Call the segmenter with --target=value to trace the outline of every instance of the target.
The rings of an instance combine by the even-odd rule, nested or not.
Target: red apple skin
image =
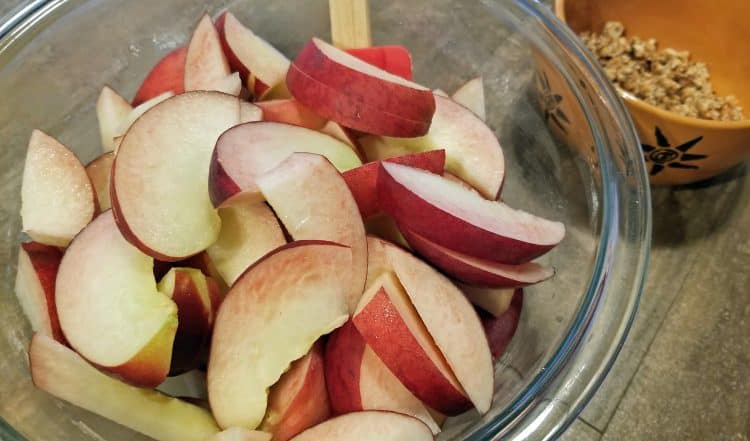
[[[487,337],[494,360],[499,359],[505,351],[508,345],[514,336],[520,321],[523,305],[523,289],[519,288],[515,290],[510,306],[507,311],[498,317],[494,317],[490,314],[478,308],[481,321]]]
[[[335,121],[346,127],[362,132],[386,136],[403,137],[417,137],[426,134],[429,129],[430,122],[407,119],[386,112],[369,105],[363,105],[361,100],[333,91],[330,86],[313,78],[297,68],[295,64],[291,64],[287,76],[287,87],[295,98],[322,116]]]
[[[406,228],[399,228],[401,232],[412,248],[426,260],[447,274],[463,282],[477,286],[499,288],[512,288],[526,286],[543,281],[554,275],[554,271],[543,267],[533,262],[517,265],[498,264],[494,262],[462,255],[458,253],[452,254],[445,248]]]
[[[544,254],[558,244],[537,244],[499,235],[476,226],[471,223],[441,209],[423,199],[393,178],[381,164],[378,177],[378,197],[383,210],[392,216],[401,227],[407,228],[424,236],[430,240],[452,250],[475,257],[505,264],[516,265],[528,262]]]
[[[59,320],[55,304],[55,285],[57,273],[63,254],[58,248],[34,242],[21,243],[21,246],[28,255],[45,295],[48,315],[52,334],[51,337],[63,344],[67,345],[67,341],[61,329]]]
[[[314,130],[319,130],[327,123],[326,119],[318,115],[294,99],[290,98],[257,102],[256,105],[260,107],[263,111],[263,120],[291,124],[308,128]]]
[[[323,342],[319,340],[312,348],[308,355],[293,363],[292,366],[270,390],[266,420],[260,425],[260,430],[274,433],[272,441],[286,441],[303,431],[328,419],[331,415],[331,408],[325,382]],[[269,421],[269,416],[273,412],[279,412],[280,419],[275,422]]]
[[[447,415],[457,415],[470,409],[472,405],[464,393],[455,388],[438,369],[423,350],[413,350],[421,347],[382,287],[364,308],[354,315],[352,321],[366,342],[378,356],[412,393],[430,407]],[[388,339],[383,338],[382,332],[388,332]]]
[[[218,149],[215,148],[212,154],[212,158],[210,162],[209,175],[209,196],[214,207],[220,207],[224,202],[229,200],[234,195],[241,193],[242,189],[237,184],[229,175],[225,170],[218,156]]]
[[[183,46],[175,49],[164,56],[152,69],[143,81],[131,103],[134,107],[142,103],[163,93],[171,91],[176,95],[184,92],[184,73],[185,61],[187,53],[187,47]]]
[[[366,348],[366,344],[353,322],[349,321],[330,335],[326,347],[325,378],[332,409],[335,416],[363,409],[361,397],[359,393],[360,387],[360,361]]]
[[[342,174],[356,201],[363,218],[367,218],[380,212],[380,207],[378,201],[377,187],[378,171],[381,161],[375,161],[347,171]],[[388,161],[423,169],[438,174],[442,174],[445,163],[445,150],[434,150],[426,152],[417,153],[386,159]]]
[[[362,132],[401,137],[412,137],[424,135],[429,128],[435,109],[435,98],[431,91],[415,84],[384,79],[348,66],[363,62],[343,52],[336,52],[338,61],[326,54],[336,50],[319,40],[314,38],[309,41],[298,55],[290,67],[287,76],[287,88],[294,97],[317,113],[342,125]],[[381,70],[384,76],[392,75]]]
[[[242,63],[234,53],[226,40],[225,29],[225,21],[227,12],[223,12],[215,21],[215,26],[219,34],[220,39],[223,51],[226,57],[232,71],[236,71],[240,74],[243,84],[247,84],[247,82],[249,71],[246,66]]]
[[[173,346],[172,357],[169,376],[178,375],[198,367],[202,361],[201,357],[205,352],[204,348],[210,340],[213,313],[211,304],[204,304],[201,294],[193,279],[187,272],[176,270],[175,275],[175,284],[172,296],[172,300],[178,305],[178,327]]]
[[[405,47],[397,45],[388,45],[384,46],[376,46],[364,48],[347,49],[346,52],[381,69],[408,80],[412,80],[412,59],[410,53]]]

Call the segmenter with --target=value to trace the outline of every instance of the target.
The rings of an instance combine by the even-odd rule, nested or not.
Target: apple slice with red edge
[[[204,441],[220,430],[210,412],[200,407],[150,389],[139,388],[126,384],[99,371],[72,350],[44,335],[36,333],[32,338],[29,350],[29,362],[32,380],[35,386],[56,397],[155,439],[167,441]]]
[[[251,430],[240,427],[231,427],[212,436],[208,441],[271,441],[273,437],[271,433],[255,430]]]
[[[173,346],[170,375],[178,375],[199,367],[206,348],[209,343],[215,313],[212,303],[212,298],[218,296],[218,287],[216,283],[209,280],[200,270],[192,268],[172,268],[160,281],[157,286],[159,292],[172,299],[177,306],[178,316],[178,326]],[[216,290],[215,294],[210,294],[209,290]]]
[[[317,339],[342,325],[348,318],[347,296],[351,281],[348,272],[341,270],[352,266],[352,254],[348,247],[326,241],[297,241],[276,249],[254,264],[235,282],[221,304],[214,325],[207,377],[209,401],[214,415],[222,428],[236,426],[255,428],[261,423],[267,408],[267,391],[282,375],[293,361],[305,355]]]
[[[116,129],[116,135],[113,141],[114,152],[117,152],[124,136],[132,124],[146,112],[160,103],[175,95],[171,92],[165,92],[144,102],[133,108],[121,122],[120,126]]]
[[[458,286],[471,303],[494,316],[498,317],[506,312],[510,306],[513,295],[516,290],[522,288],[490,288],[471,285],[459,282],[456,282]]]
[[[393,163],[382,162],[378,182],[378,193],[381,207],[394,218],[402,229],[406,228],[444,247],[470,256],[507,264],[519,264],[527,262],[549,251],[565,237],[565,226],[561,223],[548,220],[512,208],[501,202],[486,200],[471,190],[438,175],[415,168]]]
[[[428,426],[417,419],[403,414],[387,411],[373,410],[345,414],[328,420],[303,432],[292,439],[292,441],[348,441],[352,440],[363,441],[433,441],[434,437]]]
[[[354,310],[364,289],[367,272],[367,245],[364,226],[355,201],[343,178],[332,164],[324,156],[308,153],[294,153],[275,168],[260,176],[256,182],[266,200],[294,240],[327,240],[351,247],[352,261],[346,272],[350,278],[347,299],[350,311]]]
[[[158,291],[152,272],[153,259],[139,251],[124,239],[117,227],[111,212],[107,211],[96,218],[75,238],[66,251],[59,266],[56,282],[55,302],[61,328],[71,347],[92,363],[121,377],[132,384],[147,387],[154,387],[163,381],[168,373],[172,354],[172,347],[178,325],[178,313],[176,304]]]
[[[487,287],[499,287],[512,288],[525,286],[541,282],[554,276],[554,270],[533,262],[516,265],[502,264],[462,254],[444,247],[406,228],[399,229],[413,249],[424,258],[446,274],[468,284]]]
[[[428,265],[408,252],[392,244],[373,237],[368,237],[368,290],[379,276],[392,271],[396,276],[424,325],[469,398],[480,413],[488,412],[491,404],[494,380],[490,350],[479,319],[474,309],[458,288],[448,279]],[[385,339],[389,335],[385,329]]]
[[[253,263],[272,250],[286,243],[284,233],[273,211],[264,203],[242,204],[219,208],[219,215],[222,221],[222,226],[217,241],[208,248],[206,252],[224,280],[230,285]]]
[[[373,134],[406,137],[422,136],[428,132],[435,109],[435,100],[432,92],[428,89],[371,65],[317,38],[313,38],[305,46],[290,66],[286,81],[287,86],[292,95],[303,104],[325,118],[333,120],[346,127]]]
[[[239,72],[245,82],[248,82],[248,77],[252,76],[254,80],[254,96],[259,97],[270,88],[284,82],[290,62],[285,56],[270,44],[255,34],[241,23],[231,12],[225,12],[217,19],[216,24],[221,40],[223,48],[232,69]]]
[[[412,80],[412,61],[410,53],[405,47],[397,45],[387,45],[383,46],[376,46],[364,48],[347,49],[346,52],[364,61],[390,73],[401,77],[407,80]]]
[[[323,155],[340,171],[345,171],[362,165],[360,159],[350,146],[328,135],[309,129],[293,125],[266,121],[238,125],[223,133],[217,142],[212,156],[208,183],[211,200],[216,207],[242,203],[262,201],[262,197],[256,184],[258,176],[276,167],[291,154],[297,152],[309,152]]]
[[[364,340],[350,320],[343,326],[332,333],[327,342],[325,365],[326,373],[325,378],[332,407],[336,415],[365,410],[385,410],[397,412],[412,416],[421,420],[436,434],[440,432],[440,427],[431,415],[427,407],[404,386],[400,381],[385,365]]]
[[[452,99],[470,110],[485,122],[486,118],[485,101],[483,79],[479,76],[470,80],[454,92]]]
[[[120,95],[108,86],[104,86],[101,91],[96,103],[96,111],[103,151],[108,152],[114,150],[114,138],[121,134],[117,131],[127,116],[132,111],[132,106]]]
[[[224,77],[217,80],[210,86],[205,89],[208,90],[213,90],[235,96],[239,96],[242,91],[242,82],[240,78],[239,73],[233,72]]]
[[[356,201],[363,218],[367,218],[380,212],[377,190],[377,182],[380,161],[375,161],[347,171],[342,174]],[[387,161],[423,169],[438,174],[442,174],[445,162],[445,150],[434,150],[429,152],[416,153],[387,159]]]
[[[200,252],[215,242],[220,230],[220,219],[208,195],[208,176],[213,148],[220,134],[238,123],[240,111],[239,99],[217,92],[198,91],[184,93],[164,101],[147,112],[132,125],[120,145],[112,170],[110,194],[115,218],[125,238],[145,253],[163,261],[178,261]]]
[[[187,46],[182,46],[174,49],[161,58],[147,75],[140,86],[133,99],[132,105],[136,106],[166,92],[170,92],[176,95],[184,92],[184,73],[187,50]]]
[[[97,210],[97,201],[93,186],[83,165],[69,149],[53,138],[38,130],[34,130],[29,141],[23,174],[21,192],[21,205],[22,229],[35,241],[43,244],[64,247],[92,220]]]
[[[198,23],[193,33],[187,49],[184,74],[184,85],[185,91],[204,90],[216,90],[217,85],[230,75],[231,71],[223,51],[219,34],[209,16],[205,13]]]
[[[62,343],[67,343],[61,329],[55,304],[55,283],[58,270],[63,254],[58,248],[33,242],[20,244],[15,285],[15,292],[24,314],[29,321],[33,331],[49,336]]]
[[[401,138],[382,138],[366,136],[359,140],[369,159],[382,159],[375,151],[386,150],[382,145],[394,145],[391,149],[401,148],[412,152],[430,150],[441,148],[446,150],[446,171],[454,174],[475,188],[487,199],[497,199],[502,187],[505,167],[503,152],[493,131],[470,110],[448,98],[435,95],[436,109],[429,132],[425,136],[411,139]]]
[[[85,170],[94,188],[95,193],[97,197],[98,205],[100,211],[104,211],[111,208],[109,192],[111,170],[114,159],[114,152],[107,152],[94,159],[85,166]]]
[[[408,390],[427,405],[447,415],[457,415],[471,408],[471,403],[439,349],[395,276],[391,273],[384,273],[369,285],[352,317],[352,321],[363,338],[375,353]]]
[[[257,102],[257,106],[263,110],[263,120],[283,123],[295,125],[315,130],[320,130],[326,123],[326,119],[316,114],[293,98],[281,99]]]
[[[270,388],[268,400],[268,409],[265,417],[259,429],[273,434],[274,441],[286,441],[308,428],[327,420],[332,415],[325,380],[323,352],[323,344],[319,339],[306,356],[293,362],[289,370],[281,376],[278,382]]]
[[[482,322],[490,347],[494,360],[501,357],[515,334],[519,323],[523,305],[523,289],[520,288],[515,290],[510,304],[507,310],[502,314],[496,317],[489,314],[483,311],[479,312]]]

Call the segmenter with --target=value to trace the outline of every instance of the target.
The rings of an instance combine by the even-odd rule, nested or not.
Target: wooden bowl
[[[555,0],[555,12],[574,32],[601,31],[606,21],[618,21],[623,23],[628,35],[656,39],[660,48],[671,48],[690,51],[693,60],[705,62],[710,72],[713,85],[719,95],[735,95],[743,107],[746,120],[731,122],[712,121],[682,116],[653,106],[622,90],[618,90],[629,110],[639,135],[652,184],[683,184],[710,178],[740,163],[750,155],[750,55],[750,0]]]

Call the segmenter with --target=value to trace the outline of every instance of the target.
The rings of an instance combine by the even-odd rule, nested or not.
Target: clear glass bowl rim
[[[640,220],[638,235],[641,240],[636,252],[637,262],[631,270],[629,309],[625,312],[624,324],[609,343],[609,354],[589,376],[580,377],[569,371],[574,358],[580,355],[580,347],[585,335],[597,318],[596,310],[605,286],[613,290],[612,284],[602,278],[604,269],[619,244],[617,219],[623,209],[618,206],[615,170],[608,163],[613,159],[611,153],[597,141],[595,148],[601,164],[602,180],[602,224],[593,273],[581,306],[562,343],[550,360],[512,404],[467,439],[477,441],[500,439],[505,429],[512,428],[514,433],[522,435],[517,439],[525,439],[529,428],[543,426],[553,429],[542,436],[529,439],[556,439],[568,428],[590,400],[609,372],[626,339],[634,320],[643,287],[650,254],[652,223],[650,188],[635,129],[624,105],[596,62],[570,29],[554,17],[554,13],[538,0],[509,0],[526,11],[549,31],[559,45],[577,56],[578,66],[599,91],[599,98],[606,103],[622,133],[626,146],[638,147],[637,152],[628,151],[629,159],[635,158],[639,165],[634,172],[636,194],[633,198],[640,210],[634,217]],[[31,31],[69,0],[30,0],[13,11],[0,22],[0,56],[12,47],[16,40],[26,32]],[[537,399],[555,386],[570,380],[583,384],[581,395],[571,405],[572,411],[554,421],[541,421],[550,416],[537,408],[545,404]],[[23,437],[0,416],[0,440],[24,441]],[[478,0],[482,3],[497,6],[503,0]]]

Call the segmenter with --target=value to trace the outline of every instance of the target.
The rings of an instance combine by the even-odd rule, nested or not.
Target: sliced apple
[[[363,223],[355,201],[344,180],[334,166],[324,156],[308,153],[294,153],[272,170],[260,176],[256,182],[262,193],[293,239],[298,240],[327,240],[351,247],[352,261],[346,272],[350,279],[347,300],[350,312],[354,310],[364,289],[367,272],[367,245]]]
[[[377,190],[377,183],[380,161],[368,163],[356,168],[344,172],[343,176],[356,201],[363,218],[367,218],[380,212]],[[417,153],[391,158],[386,161],[423,169],[438,174],[442,174],[445,162],[445,150],[434,150],[421,153]]]
[[[250,122],[261,121],[263,118],[263,110],[258,106],[254,104],[247,102],[242,101],[240,104],[240,123],[245,123]]]
[[[373,237],[368,237],[368,289],[372,288],[377,277],[388,272],[395,273],[416,312],[460,384],[469,398],[480,413],[485,413],[490,407],[493,390],[493,373],[491,356],[487,341],[475,310],[458,289],[448,279],[420,260],[397,246]],[[388,338],[389,331],[385,328],[382,332],[383,338]]]
[[[186,54],[184,77],[184,86],[186,91],[203,90],[216,90],[217,85],[231,73],[227,60],[222,49],[221,41],[216,28],[208,15],[203,15],[193,33]]]
[[[345,171],[360,166],[361,161],[348,145],[328,135],[309,129],[288,124],[264,121],[238,125],[225,132],[217,141],[211,162],[209,181],[209,192],[215,207],[262,200],[256,181],[257,177],[277,166],[293,152],[307,152],[320,154],[328,158],[339,171]]]
[[[323,346],[319,340],[306,356],[292,363],[291,367],[269,391],[267,414],[259,428],[264,431],[272,433],[274,441],[286,441],[308,428],[325,421],[332,415],[324,375]]]
[[[173,346],[170,375],[177,375],[199,367],[206,349],[209,343],[215,313],[211,299],[219,293],[209,294],[210,289],[218,291],[218,286],[214,283],[210,283],[207,278],[200,270],[192,268],[172,268],[161,280],[158,285],[159,292],[172,299],[176,303],[178,314],[178,326]]]
[[[470,285],[457,282],[457,285],[471,303],[494,316],[499,317],[507,311],[510,306],[513,295],[517,288],[489,288]]]
[[[502,287],[509,288],[520,287],[541,282],[550,278],[554,275],[554,270],[536,263],[530,262],[518,265],[509,265],[472,257],[449,249],[427,239],[423,236],[407,229],[400,229],[403,235],[414,250],[428,261],[448,275],[466,283],[487,287]]]
[[[184,92],[184,72],[187,49],[186,45],[174,49],[163,57],[152,69],[146,77],[139,88],[132,102],[132,106],[136,106],[166,92],[170,92],[176,95]]]
[[[212,411],[222,428],[234,426],[256,428],[261,422],[267,409],[267,389],[277,381],[293,361],[305,355],[317,339],[342,325],[348,318],[347,296],[351,277],[341,268],[350,268],[352,264],[350,248],[329,242],[319,241],[299,241],[278,248],[250,267],[233,285],[219,309],[214,326],[208,369],[208,393]]]
[[[547,252],[559,243],[565,235],[565,228],[562,223],[550,221],[510,207],[501,202],[487,200],[470,190],[441,176],[418,169],[393,163],[382,162],[378,181],[379,199],[382,208],[395,218],[400,227],[409,229],[444,247],[470,256],[507,264],[519,264],[527,262]]]
[[[223,47],[232,69],[238,71],[246,82],[251,75],[254,80],[254,96],[259,97],[268,89],[283,83],[289,67],[289,60],[280,52],[245,26],[230,12],[226,12],[217,19],[216,27],[219,31]]]
[[[239,73],[234,72],[218,80],[210,86],[205,90],[213,90],[225,93],[230,95],[237,96],[241,95],[242,89],[242,82],[240,78]]]
[[[410,139],[400,138],[379,138],[367,136],[360,140],[363,149],[370,160],[370,156],[381,156],[373,151],[400,149],[413,152],[442,148],[446,150],[446,171],[453,173],[474,187],[487,199],[496,199],[501,189],[504,176],[504,156],[499,143],[492,130],[473,113],[468,109],[448,98],[435,95],[436,109],[429,132],[423,137]],[[385,149],[383,145],[393,145]]]
[[[59,398],[155,439],[166,441],[204,441],[220,430],[209,411],[153,390],[134,387],[102,373],[90,365],[78,354],[48,337],[37,333],[32,339],[29,351],[29,358],[31,374],[35,386]]]
[[[373,66],[317,38],[313,38],[305,46],[291,65],[286,79],[289,90],[296,99],[317,113],[346,127],[373,134],[406,137],[422,136],[428,132],[435,109],[435,99],[429,89]]]
[[[385,46],[378,46],[363,48],[347,49],[346,52],[364,61],[388,72],[408,80],[412,80],[412,62],[411,55],[405,47],[397,45],[387,45]]]
[[[134,385],[154,387],[164,380],[169,370],[173,343],[178,324],[177,308],[174,302],[158,292],[152,272],[152,259],[128,243],[120,234],[111,212],[107,211],[99,216],[77,236],[63,256],[57,275],[55,300],[61,328],[72,348],[96,365],[118,375]]]
[[[470,110],[485,122],[486,118],[485,101],[483,80],[481,76],[470,80],[454,92],[452,99]]]
[[[308,128],[314,130],[319,130],[326,124],[326,120],[322,117],[316,114],[293,98],[282,99],[258,102],[257,104],[263,111],[263,120],[290,124]]]
[[[318,130],[321,132],[330,135],[337,139],[350,145],[357,154],[361,157],[359,151],[358,144],[354,136],[350,131],[334,121],[328,121]]]
[[[363,441],[430,441],[434,440],[432,433],[428,427],[418,419],[398,413],[386,411],[361,411],[338,416],[305,431],[292,439],[294,441],[348,441],[352,440]]]
[[[104,86],[101,91],[96,104],[96,110],[100,133],[103,151],[106,153],[114,150],[114,137],[120,134],[117,131],[126,117],[132,111],[132,106],[120,95],[108,86]]]
[[[384,273],[374,281],[363,295],[361,301],[353,315],[352,320],[362,337],[383,362],[408,390],[429,406],[448,415],[457,415],[471,408],[471,403],[442,354],[430,335],[400,284],[392,273]]]
[[[448,93],[443,90],[444,89],[436,88],[438,89],[433,89],[433,94],[437,96],[445,97],[449,97]]]
[[[395,221],[388,215],[384,213],[380,213],[364,220],[364,223],[367,234],[376,236],[387,241],[392,242],[406,249],[411,249],[408,243],[401,233]]]
[[[125,118],[121,122],[116,131],[116,135],[113,141],[114,151],[117,152],[125,134],[133,123],[147,111],[174,95],[173,93],[168,91],[154,97],[140,104],[131,110]]]
[[[53,138],[38,130],[34,130],[30,139],[23,174],[21,193],[21,212],[23,230],[35,241],[43,244],[64,247],[91,221],[97,209],[97,202],[93,186],[82,164],[70,150]]]
[[[112,164],[114,160],[114,152],[107,152],[94,159],[85,166],[85,170],[93,186],[97,198],[99,210],[104,211],[111,207],[110,198],[110,179]]]
[[[284,234],[273,211],[264,203],[254,204],[243,204],[220,208],[219,213],[222,223],[221,231],[217,240],[206,251],[222,278],[231,286],[243,272],[253,263],[272,250],[286,243]]]
[[[421,420],[436,434],[440,432],[440,427],[432,417],[427,407],[407,389],[368,346],[351,321],[332,333],[327,343],[325,364],[327,385],[333,410],[336,415],[365,410],[385,410],[397,412],[412,416]]]
[[[61,329],[55,305],[55,282],[60,262],[62,258],[62,253],[58,248],[37,243],[31,242],[29,243],[22,243],[19,249],[18,262],[15,284],[15,292],[22,309],[30,324],[33,331],[49,336],[60,342],[65,343],[66,341]]]
[[[480,315],[494,360],[502,356],[513,337],[517,329],[519,323],[523,305],[523,290],[519,288],[515,290],[509,308],[502,314],[496,317],[485,313],[480,313]]]
[[[133,124],[123,140],[115,160],[112,171],[111,196],[113,209],[118,225],[126,238],[144,252],[160,260],[177,261],[202,251],[216,241],[220,228],[220,219],[208,196],[208,175],[213,147],[220,134],[239,121],[239,99],[225,94],[199,91],[181,94],[163,102],[147,112]]]
[[[218,433],[209,439],[208,441],[271,441],[273,437],[273,434],[267,432],[247,429],[239,427],[232,427]]]

